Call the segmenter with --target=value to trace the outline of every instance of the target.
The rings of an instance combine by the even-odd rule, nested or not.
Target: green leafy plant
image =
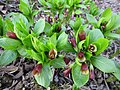
[[[89,0],[61,0],[39,0],[39,3],[43,6],[38,10],[49,10],[49,16],[53,19],[50,23],[48,19],[47,21],[42,17],[35,21],[34,17],[39,11],[34,10],[33,6],[31,6],[28,0],[20,0],[19,6],[22,13],[11,13],[7,15],[4,19],[0,16],[0,30],[1,28],[0,36],[1,34],[0,41],[0,47],[4,48],[4,50],[0,56],[0,66],[9,64],[17,58],[21,56],[27,58],[31,59],[36,60],[37,64],[32,72],[38,84],[46,88],[49,87],[50,83],[53,80],[55,68],[62,68],[64,76],[68,77],[70,73],[72,75],[72,79],[74,83],[73,90],[77,90],[88,82],[89,78],[94,80],[94,66],[100,70],[105,73],[112,73],[120,81],[120,75],[119,77],[120,71],[119,65],[113,60],[102,56],[101,53],[105,51],[110,44],[111,38],[107,38],[111,36],[116,38],[119,34],[112,33],[112,30],[119,29],[119,15],[113,14],[110,8],[108,8],[103,12],[99,18],[99,10],[93,1]],[[59,52],[63,51],[67,53],[71,53],[75,55],[75,57],[72,61],[63,54]],[[87,5],[93,5],[93,7],[90,7],[90,12],[85,12]],[[98,20],[93,16],[97,16],[99,20]],[[56,14],[58,15],[57,19],[55,19]],[[92,25],[92,28],[89,28],[89,25]],[[69,32],[67,31],[68,27],[70,28]],[[75,18],[71,18],[73,14]],[[86,17],[84,16],[86,13]],[[86,20],[87,17],[87,22]]]
[[[88,22],[94,26],[93,28],[99,28],[106,37],[114,39],[115,38],[119,39],[120,36],[118,35],[120,34],[112,33],[112,31],[119,28],[120,26],[119,22],[120,20],[120,16],[116,14],[112,14],[112,12],[110,8],[108,8],[101,14],[101,17],[100,17],[98,22],[97,19],[93,16],[89,14],[87,14],[87,18]]]

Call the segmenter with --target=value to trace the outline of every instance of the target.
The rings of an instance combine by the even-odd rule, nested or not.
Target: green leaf
[[[120,34],[110,33],[105,33],[105,36],[109,38],[116,39],[120,39]]]
[[[65,63],[63,59],[63,57],[59,57],[59,58],[54,59],[50,61],[50,65],[54,67],[55,68],[61,68],[65,67],[66,64]]]
[[[111,8],[108,8],[102,13],[101,18],[104,17],[104,21],[102,22],[109,21],[112,16],[112,12]]]
[[[89,79],[89,74],[87,75],[83,75],[80,69],[81,69],[81,66],[80,66],[76,64],[72,67],[72,76],[74,83],[77,87],[81,87],[87,83]]]
[[[104,36],[100,30],[98,29],[93,29],[95,30],[91,30],[89,33],[90,39],[90,43],[95,42],[100,38],[104,38]]]
[[[40,54],[36,52],[31,49],[32,50],[26,50],[27,53],[34,59],[42,63],[43,63],[43,61]]]
[[[1,15],[0,16],[0,35],[3,35],[3,19]]]
[[[82,11],[81,10],[77,10],[76,9],[75,14],[82,14]]]
[[[120,81],[120,68],[115,69],[118,70],[112,74]]]
[[[17,52],[12,50],[5,50],[0,56],[0,66],[2,66],[10,64],[12,61],[16,60],[17,56]]]
[[[75,19],[77,20],[74,22],[74,26],[72,26],[73,30],[74,28],[75,34],[76,32],[80,27],[82,24],[81,18],[80,17]]]
[[[18,38],[22,40],[23,39],[27,36],[28,36],[29,32],[29,26],[28,22],[24,16],[18,16],[19,19],[17,19],[19,21],[13,21],[15,26],[15,30],[14,28],[15,31],[14,31],[16,34]],[[14,18],[15,20],[17,16]],[[20,19],[20,17],[21,17],[21,18]]]
[[[97,27],[97,21],[94,16],[93,16],[89,14],[86,15],[86,16],[89,23],[92,24],[93,24],[94,27]]]
[[[102,53],[106,48],[107,50],[107,48],[109,44],[109,40],[104,38],[100,38],[94,43],[97,47],[97,52],[94,53],[97,55],[98,55]]]
[[[46,1],[44,0],[38,0],[40,4],[44,6],[45,4],[46,6]]]
[[[58,37],[57,46],[57,50],[59,51],[64,50],[66,45],[68,41],[68,36],[65,32],[61,32],[63,33],[59,35],[61,36]]]
[[[36,23],[33,31],[37,36],[44,31],[45,25],[45,19],[39,19]]]
[[[32,35],[30,34],[22,40],[23,45],[27,48],[29,48],[27,49],[33,48],[32,41],[31,43],[32,37]]]
[[[120,16],[118,15],[113,15],[113,16],[109,22],[107,24],[105,30],[107,31],[111,31],[120,27],[120,23],[119,25],[120,21]]]
[[[83,44],[85,43],[85,40],[83,40],[78,43],[78,48],[81,49],[83,48]]]
[[[113,61],[110,59],[106,58],[102,56],[95,56],[91,58],[91,61],[94,66],[103,72],[108,73],[112,73],[116,71],[116,67],[114,61]]]
[[[0,38],[0,46],[4,48],[5,49],[17,50],[17,48],[21,46],[21,42],[18,40],[13,39],[9,38]]]
[[[26,15],[30,15],[31,14],[31,10],[29,5],[28,0],[20,0],[20,2],[19,7],[22,12]]]
[[[48,48],[45,44],[35,37],[33,37],[32,40],[32,44],[36,51],[40,52],[43,51],[48,51]]]
[[[35,10],[32,12],[32,16],[33,16],[37,15],[40,11],[41,10]]]
[[[23,57],[30,58],[30,56],[26,51],[26,47],[22,46],[17,49],[17,50],[19,54]]]
[[[57,43],[57,37],[55,32],[49,39],[50,42],[54,44],[55,47]]]
[[[29,29],[30,25],[27,19],[23,14],[18,13],[14,13],[12,14],[7,18],[9,19],[11,17],[13,24],[16,25],[16,23],[21,23],[22,21],[23,26],[20,27],[23,27],[24,25],[24,29],[26,25],[27,31]]]
[[[69,6],[73,6],[74,2],[73,4],[73,0],[68,0],[68,4]]]
[[[118,62],[114,61],[117,68],[116,67],[116,72],[113,73],[113,74],[120,82],[120,64]]]
[[[52,32],[50,31],[51,25],[47,22],[45,22],[45,26],[44,31],[45,32],[47,36],[51,35]]]
[[[7,30],[14,31],[14,26],[12,22],[8,19],[5,20],[5,25]]]
[[[89,59],[93,56],[91,52],[85,52],[85,56],[87,60],[91,60]]]
[[[51,81],[53,77],[53,74],[51,69],[49,65],[47,64],[43,64],[42,70],[41,73],[35,75],[35,78],[38,84],[46,88],[49,86]]]

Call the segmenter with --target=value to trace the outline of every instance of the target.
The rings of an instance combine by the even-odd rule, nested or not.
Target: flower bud
[[[67,77],[70,73],[71,72],[71,68],[68,68],[64,71],[63,72],[64,76]]]
[[[88,4],[87,9],[90,10],[90,5],[89,6]]]
[[[104,22],[106,23],[101,23],[101,28],[103,31],[106,27],[106,24],[108,23]]]
[[[59,15],[57,13],[54,18],[56,21],[58,19]]]
[[[96,45],[92,44],[90,44],[88,48],[90,50],[88,51],[95,52],[97,51],[97,49]]]
[[[86,33],[83,31],[79,33],[78,36],[80,40],[81,41],[86,39]]]
[[[60,32],[62,28],[61,27],[60,25],[58,28],[58,32]]]
[[[33,69],[32,74],[35,75],[41,73],[42,69],[42,64],[37,64],[35,68]]]
[[[10,38],[15,39],[17,39],[17,37],[15,33],[10,31],[8,31],[6,35],[7,36]]]
[[[82,63],[81,70],[82,74],[87,75],[89,73],[88,66],[86,63]]]
[[[93,80],[95,78],[94,71],[95,70],[90,70],[90,74],[89,78]]]
[[[67,65],[70,61],[71,60],[66,57],[64,57],[64,61],[66,64]]]
[[[75,38],[71,38],[70,41],[73,47],[76,47],[76,42]]]
[[[51,49],[49,52],[49,58],[51,59],[55,59],[57,56],[57,51],[55,49]]]
[[[51,16],[48,16],[47,20],[50,24],[52,21],[50,17]]]
[[[64,16],[67,17],[69,12],[70,11],[66,8],[64,11]]]
[[[78,55],[79,60],[80,62],[84,62],[86,59],[83,52],[79,52]]]

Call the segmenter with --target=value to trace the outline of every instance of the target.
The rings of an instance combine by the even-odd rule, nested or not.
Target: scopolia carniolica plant
[[[34,16],[39,12],[34,10],[34,8],[30,6],[28,0],[20,0],[20,9],[22,13],[9,13],[3,20],[0,16],[0,30],[1,28],[0,36],[1,34],[0,43],[0,47],[5,48],[0,57],[0,66],[9,64],[13,61],[20,56],[31,59],[36,60],[37,64],[32,72],[38,84],[46,88],[49,87],[50,83],[53,80],[55,68],[63,68],[63,76],[68,77],[70,73],[72,75],[72,79],[74,83],[73,90],[76,90],[87,83],[89,79],[95,79],[94,70],[95,67],[104,72],[105,73],[112,73],[120,81],[120,72],[119,65],[115,61],[102,56],[102,52],[104,52],[110,44],[110,38],[108,39],[109,36],[115,37],[120,36],[111,32],[111,31],[120,27],[119,20],[120,16],[116,14],[112,14],[112,12],[110,8],[107,9],[99,16],[98,12],[98,8],[93,1],[89,0],[65,0],[67,1],[61,0],[39,0],[39,2],[42,6],[40,10],[49,10],[49,17],[46,22],[46,18],[42,17],[35,21]],[[63,54],[60,53],[62,50],[67,53],[71,53],[75,55],[75,57],[72,61]],[[95,12],[85,12],[86,9],[91,9]],[[87,6],[92,4],[94,4],[94,8]],[[90,23],[92,26],[92,28],[89,28]],[[67,32],[68,27],[71,29]],[[74,15],[73,19],[71,17]],[[100,17],[96,19],[96,17]],[[52,20],[49,19],[52,18]]]

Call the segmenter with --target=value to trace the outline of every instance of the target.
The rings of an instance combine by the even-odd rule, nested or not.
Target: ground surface
[[[3,67],[0,67],[0,90],[47,90],[43,88],[36,83],[33,76],[31,72],[33,68],[36,63],[37,62],[35,62],[31,60],[27,60],[23,58],[19,58],[11,64],[7,66]],[[97,70],[95,70],[95,80],[93,80],[89,81],[86,85],[81,88],[81,90],[120,90],[120,82],[115,80],[114,82],[114,77],[111,75],[103,73]],[[60,74],[57,74],[54,79],[54,83],[53,81],[50,86],[51,89],[49,90],[71,90],[72,86],[71,87],[72,81],[72,80],[68,78],[63,77],[62,72],[63,71],[59,70]],[[18,2],[15,0],[8,0],[11,2],[7,2],[6,0],[0,0],[1,2],[3,1],[4,3],[0,3],[0,14],[5,15],[10,12],[13,11],[15,12],[20,10],[18,10]],[[114,13],[115,12],[120,12],[120,0],[95,0],[97,4],[98,4],[100,8],[105,9],[107,7],[111,7]],[[120,49],[120,40],[114,40],[112,44],[104,53],[104,55],[108,57],[115,52],[116,52],[117,49]],[[120,54],[113,59],[116,59],[119,63],[120,61]],[[1,49],[0,52],[2,51]],[[111,79],[112,77],[112,81]]]

